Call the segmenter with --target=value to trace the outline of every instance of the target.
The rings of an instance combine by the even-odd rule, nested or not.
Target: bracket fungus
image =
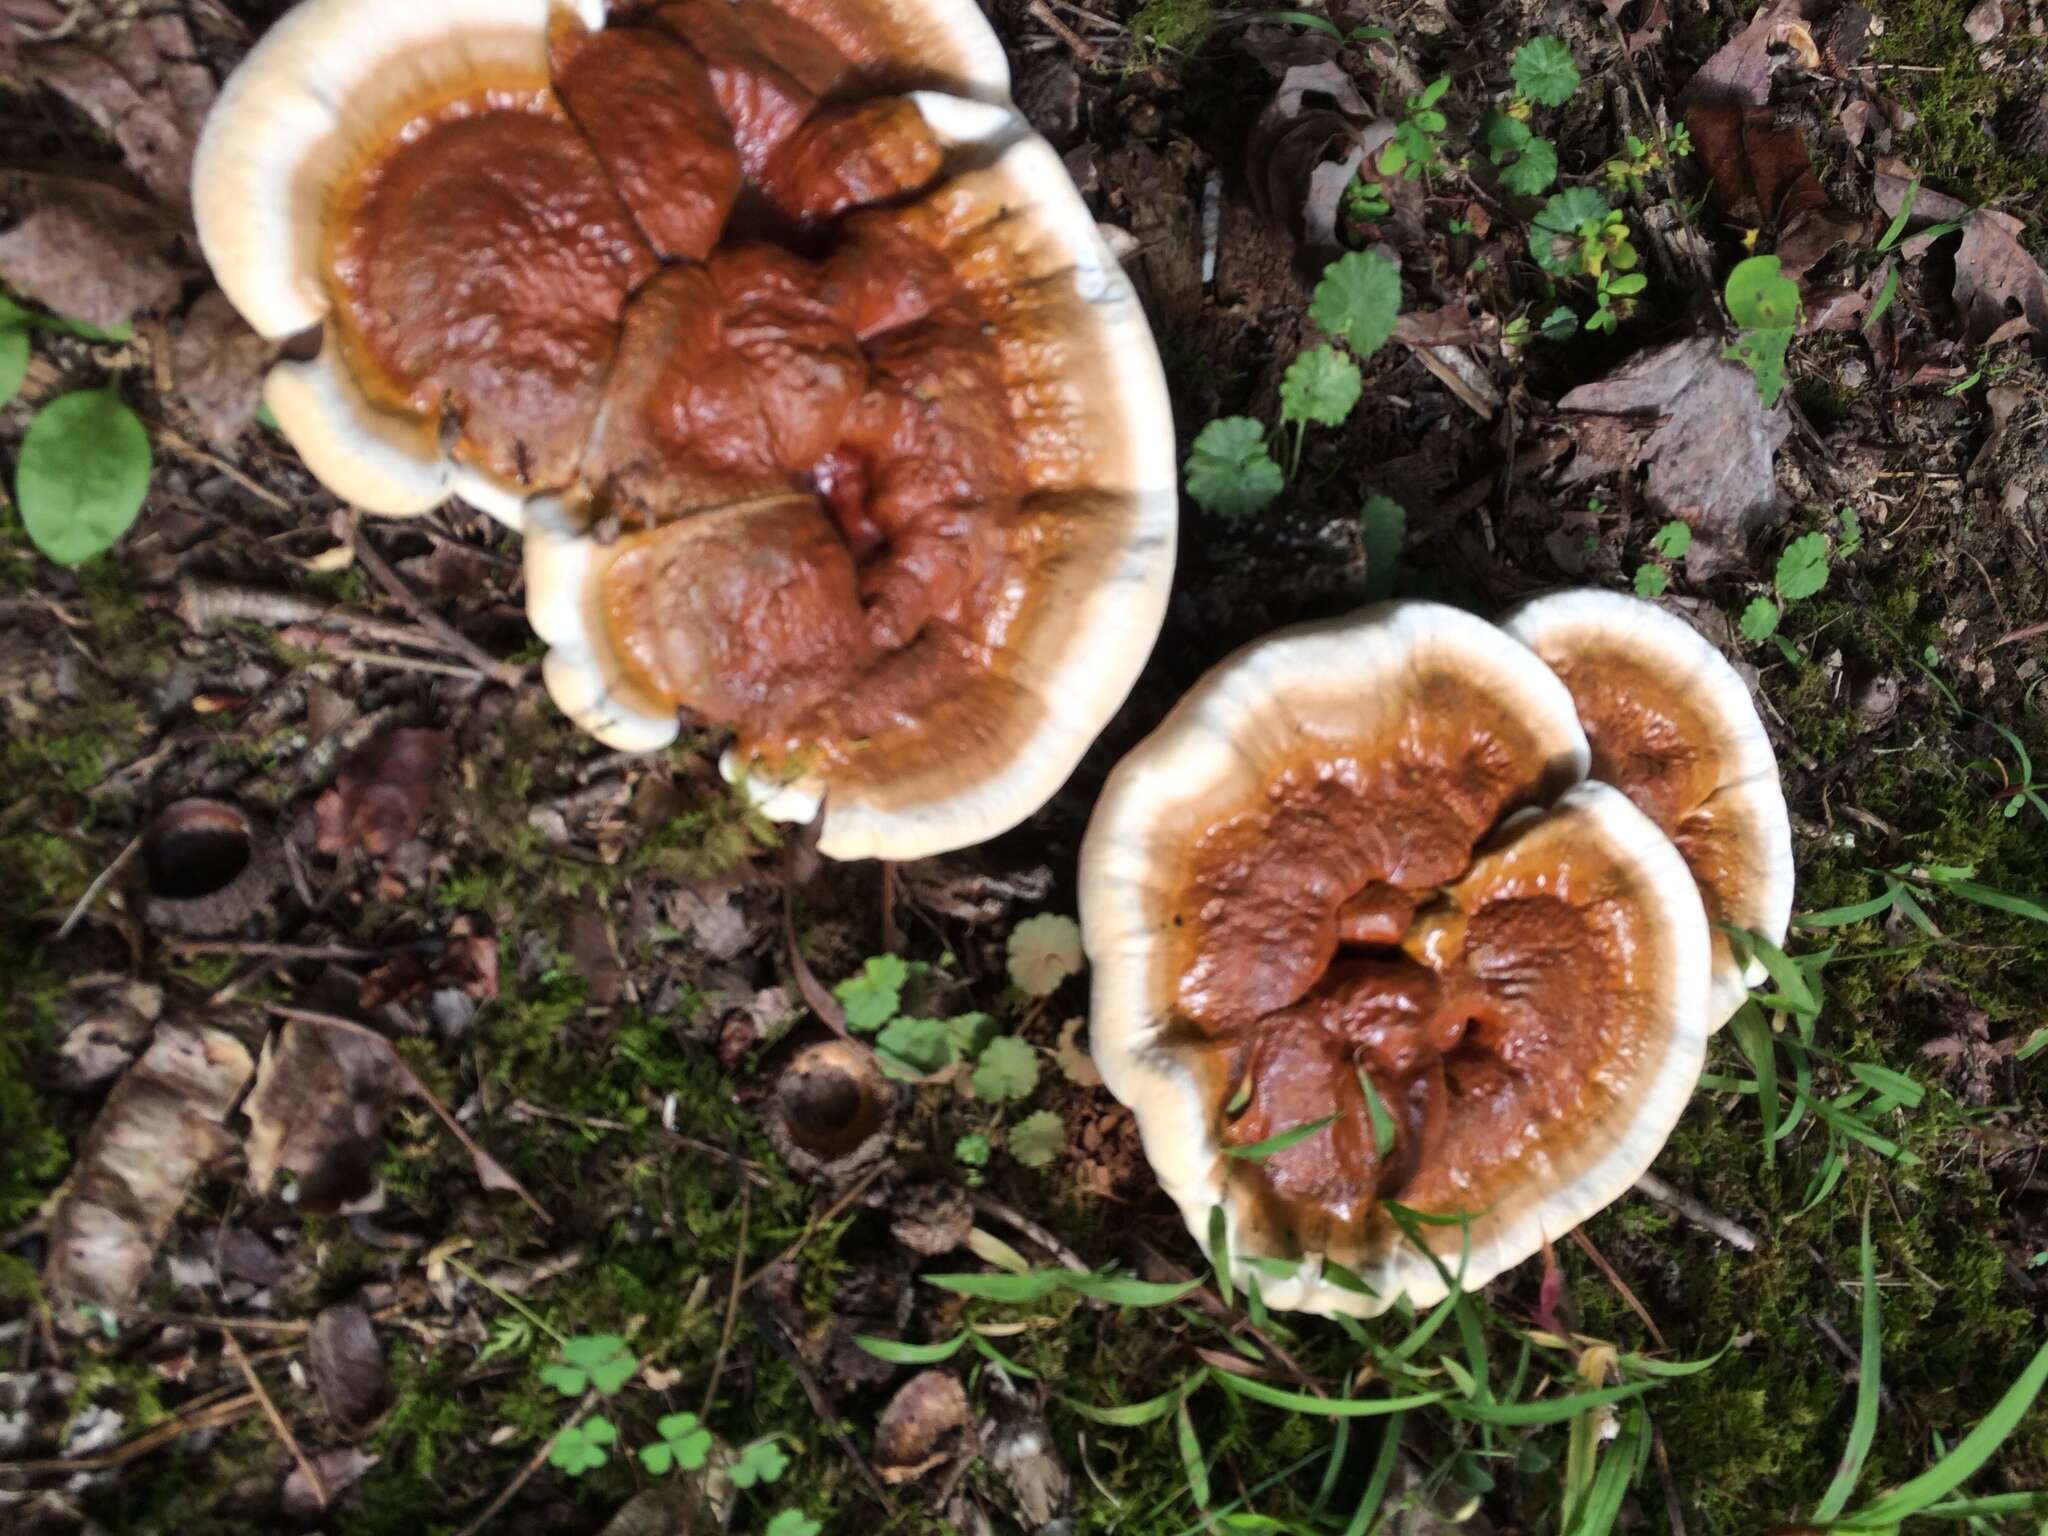
[[[1282,632],[1245,648],[1212,670],[1110,777],[1081,850],[1081,919],[1095,981],[1090,1033],[1104,1081],[1137,1114],[1150,1164],[1199,1239],[1220,1210],[1231,1265],[1275,1307],[1371,1316],[1404,1294],[1418,1306],[1484,1283],[1616,1199],[1648,1168],[1690,1099],[1710,1032],[1712,946],[1704,903],[1677,844],[1620,789],[1585,777],[1599,761],[1566,683],[1536,653],[1481,619],[1433,603],[1401,602]]]
[[[1126,695],[1162,623],[1177,523],[1175,447],[1162,373],[1142,310],[1055,153],[1009,105],[1007,62],[971,0],[672,0],[607,16],[596,0],[304,0],[258,44],[224,90],[198,147],[194,193],[201,242],[227,295],[265,337],[295,343],[265,386],[277,422],[324,484],[369,511],[414,514],[455,494],[525,532],[529,619],[550,647],[543,677],[564,712],[613,747],[647,751],[675,739],[684,717],[738,733],[725,765],[773,818],[811,820],[830,796],[818,845],[830,857],[919,857],[993,836],[1042,805]]]
[[[1720,925],[1740,928],[1782,945],[1791,919],[1794,873],[1789,818],[1773,750],[1746,684],[1720,652],[1682,620],[1651,603],[1618,593],[1575,589],[1525,603],[1504,620],[1503,629],[1538,653],[1569,689],[1591,748],[1591,777],[1619,788],[1675,842],[1693,873],[1715,931],[1710,1021],[1717,1030],[1737,1010],[1751,986],[1765,980],[1764,967],[1752,958],[1746,970]]]

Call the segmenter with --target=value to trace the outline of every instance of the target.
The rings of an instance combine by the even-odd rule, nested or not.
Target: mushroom
[[[1479,619],[1436,604],[1396,603],[1270,636],[1220,663],[1111,775],[1081,849],[1081,917],[1095,982],[1090,1031],[1103,1080],[1137,1115],[1149,1162],[1199,1238],[1220,1206],[1232,1264],[1271,1306],[1372,1316],[1402,1295],[1422,1306],[1446,1293],[1445,1272],[1475,1288],[1617,1198],[1648,1167],[1686,1105],[1705,1055],[1710,940],[1699,893],[1675,845],[1616,788],[1582,781],[1589,753],[1568,691],[1534,653]],[[1388,1202],[1455,1222],[1404,1235]]]
[[[1721,924],[1758,933],[1776,945],[1785,940],[1793,902],[1794,870],[1788,814],[1773,750],[1746,684],[1722,654],[1683,620],[1655,605],[1620,593],[1578,589],[1527,602],[1503,621],[1503,628],[1536,651],[1568,687],[1591,747],[1591,776],[1620,789],[1676,842],[1700,888],[1708,918],[1715,926],[1710,1018],[1718,1030],[1766,974],[1760,962],[1739,960]]]
[[[1051,796],[1133,684],[1162,623],[1178,522],[1175,450],[1163,375],[1142,310],[1055,153],[1008,105],[1008,68],[980,10],[964,0],[668,0],[614,22],[530,0],[305,0],[243,62],[208,122],[194,174],[200,238],[229,297],[266,337],[319,341],[272,370],[265,398],[316,476],[370,511],[418,513],[452,492],[525,531],[529,618],[550,647],[543,677],[564,712],[618,750],[650,750],[675,739],[683,716],[737,733],[724,767],[772,818],[824,822],[817,844],[828,856],[914,858],[978,842],[1019,822]]]
[[[626,297],[667,256],[701,256],[718,237],[739,188],[736,148],[708,66],[665,26],[665,6],[650,25],[608,28],[602,0],[303,0],[268,31],[221,90],[194,155],[193,202],[201,246],[225,294],[260,335],[291,348],[266,379],[265,403],[315,475],[339,496],[375,513],[419,514],[454,494],[516,528],[527,496],[570,485],[595,417]],[[971,0],[745,0],[715,8],[745,38],[812,82],[791,86],[798,125],[822,109],[814,89],[936,87],[996,101],[1007,97],[1008,71],[999,43]],[[812,153],[866,149],[835,117],[806,135]],[[753,75],[735,88],[758,97]]]
[[[703,266],[670,269],[633,296],[606,402],[583,469],[589,502],[541,496],[527,507],[528,618],[550,648],[542,670],[552,696],[573,719],[619,750],[651,750],[676,737],[681,713],[737,731],[722,766],[776,820],[824,819],[817,846],[830,858],[917,858],[982,841],[1022,821],[1054,792],[1128,693],[1160,629],[1173,562],[1177,508],[1171,416],[1144,313],[1053,150],[1004,108],[920,92],[910,98],[946,156],[937,180],[911,200],[838,217],[817,259],[754,244],[720,248]]]

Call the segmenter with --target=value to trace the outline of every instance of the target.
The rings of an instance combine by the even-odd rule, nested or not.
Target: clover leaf
[[[733,1484],[740,1489],[752,1488],[757,1484],[771,1484],[779,1480],[789,1465],[789,1458],[772,1438],[754,1442],[744,1448],[728,1470]]]
[[[845,1011],[847,1027],[858,1032],[868,1033],[879,1029],[896,1014],[900,1005],[902,988],[908,976],[908,967],[901,958],[893,955],[869,957],[860,974],[842,981],[834,989],[834,995]]]
[[[1391,337],[1401,306],[1401,279],[1398,267],[1376,251],[1349,252],[1327,266],[1312,295],[1309,312],[1311,320],[1326,333],[1339,338],[1361,359],[1370,356]]]
[[[562,1346],[562,1362],[543,1368],[540,1374],[542,1380],[566,1396],[578,1396],[593,1388],[606,1397],[617,1393],[638,1367],[638,1360],[626,1349],[626,1341],[618,1335],[602,1334],[573,1337]]]
[[[666,1474],[672,1466],[687,1471],[697,1470],[705,1464],[712,1444],[712,1435],[700,1423],[696,1414],[685,1412],[665,1415],[657,1421],[656,1429],[661,1440],[640,1448],[639,1455],[647,1470],[657,1476]]]
[[[982,1053],[970,1082],[977,1096],[992,1103],[1020,1100],[1028,1096],[1036,1086],[1038,1071],[1037,1055],[1026,1042],[1013,1036],[1004,1036],[991,1041]]]
[[[776,1514],[765,1528],[764,1536],[817,1536],[823,1527],[819,1522],[808,1517],[803,1511],[796,1509],[787,1509]]]
[[[1267,448],[1265,424],[1248,417],[1223,417],[1207,423],[1196,437],[1183,470],[1189,495],[1203,510],[1227,517],[1246,516],[1262,510],[1276,498],[1286,482],[1282,470]]]
[[[1362,392],[1362,378],[1357,364],[1333,347],[1324,344],[1298,354],[1284,373],[1279,390],[1282,422],[1312,422],[1327,426],[1340,425],[1357,403]]]
[[[604,1416],[593,1416],[582,1423],[564,1426],[556,1435],[548,1457],[549,1463],[571,1477],[579,1477],[605,1463],[608,1458],[605,1448],[618,1442],[617,1428]]]
[[[1568,46],[1558,36],[1540,35],[1530,39],[1517,50],[1512,60],[1510,73],[1517,90],[1531,100],[1546,106],[1560,106],[1574,94],[1580,82],[1580,75]]]

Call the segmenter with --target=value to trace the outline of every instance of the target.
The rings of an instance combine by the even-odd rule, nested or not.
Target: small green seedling
[[[1689,550],[1692,539],[1691,527],[1680,520],[1673,519],[1662,525],[1651,538],[1651,549],[1661,562],[1682,559]],[[1644,562],[1635,572],[1632,585],[1636,595],[1646,599],[1657,597],[1668,588],[1669,572],[1662,563]]]
[[[1208,422],[1197,435],[1183,468],[1188,495],[1205,511],[1224,517],[1244,517],[1262,511],[1277,497],[1286,484],[1285,472],[1271,454],[1266,426],[1253,417],[1222,417]]]
[[[1342,341],[1358,359],[1370,357],[1392,336],[1401,305],[1401,275],[1395,264],[1377,252],[1350,252],[1327,265],[1311,297],[1309,317],[1322,331]]]
[[[572,1478],[578,1477],[605,1464],[608,1459],[607,1449],[618,1442],[617,1427],[603,1415],[593,1415],[580,1423],[566,1425],[556,1434],[548,1455],[548,1463]]]
[[[990,1103],[1016,1102],[1029,1097],[1037,1085],[1038,1065],[1036,1053],[1028,1043],[1014,1036],[1003,1036],[990,1041],[982,1053],[970,1080],[976,1096]]]
[[[572,1337],[562,1344],[560,1362],[542,1368],[539,1378],[565,1396],[576,1397],[592,1389],[605,1396],[616,1395],[637,1369],[638,1362],[620,1335],[602,1334]]]
[[[1442,76],[1426,85],[1421,92],[1407,99],[1404,115],[1398,120],[1393,137],[1382,149],[1375,164],[1382,177],[1399,176],[1409,181],[1438,168],[1442,159],[1442,137],[1448,125],[1446,116],[1436,108],[1450,86],[1449,76]]]
[[[1491,163],[1500,168],[1501,183],[1512,193],[1531,197],[1543,194],[1555,181],[1559,163],[1555,146],[1547,139],[1536,134],[1519,117],[1497,112],[1489,114],[1482,128],[1482,139]]]
[[[755,1441],[744,1447],[728,1470],[728,1474],[736,1488],[748,1489],[760,1484],[772,1484],[778,1481],[787,1469],[790,1460],[773,1437]]]
[[[1011,1156],[1022,1166],[1035,1169],[1049,1166],[1057,1157],[1065,1141],[1065,1126],[1059,1115],[1051,1111],[1038,1111],[1017,1122],[1007,1133],[1006,1145]]]
[[[1636,272],[1624,273],[1602,270],[1596,277],[1596,310],[1585,322],[1588,330],[1612,332],[1633,312],[1635,294],[1640,294],[1647,286],[1647,276]]]
[[[879,1030],[898,1014],[902,990],[909,976],[908,964],[895,954],[869,957],[860,973],[837,984],[833,994],[843,1008],[848,1028],[860,1033],[871,1033]]]
[[[1830,565],[1827,534],[1816,531],[1796,538],[1782,552],[1774,574],[1773,595],[1754,598],[1740,616],[1738,627],[1744,638],[1756,643],[1775,637],[1786,605],[1810,598],[1826,588]],[[1798,660],[1796,653],[1788,652],[1789,659]]]
[[[1294,359],[1283,376],[1279,390],[1282,428],[1293,426],[1295,430],[1289,475],[1298,474],[1307,425],[1311,423],[1335,427],[1343,422],[1362,395],[1362,375],[1356,362],[1335,347],[1326,344],[1305,350]]]
[[[992,1146],[988,1137],[978,1132],[957,1137],[953,1150],[955,1160],[972,1169],[979,1169],[986,1166],[992,1154]]]
[[[1540,268],[1551,275],[1565,277],[1594,276],[1609,268],[1624,272],[1634,269],[1638,259],[1624,216],[1592,187],[1573,187],[1551,196],[1530,226],[1529,237],[1530,252]]]
[[[1725,349],[1722,356],[1741,363],[1750,370],[1765,409],[1775,408],[1786,385],[1786,355],[1801,314],[1798,284],[1781,274],[1779,257],[1772,255],[1749,257],[1731,270],[1723,294],[1730,315],[1739,329],[1736,340]]]

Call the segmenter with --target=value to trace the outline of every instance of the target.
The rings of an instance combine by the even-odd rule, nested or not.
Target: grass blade
[[[1829,1521],[1839,1515],[1852,1495],[1874,1441],[1879,1410],[1882,1336],[1880,1299],[1875,1280],[1874,1248],[1871,1233],[1869,1204],[1866,1199],[1862,1221],[1861,1256],[1862,1312],[1861,1347],[1857,1396],[1851,1429],[1837,1472],[1816,1510],[1816,1520]]]
[[[1402,1436],[1403,1415],[1397,1413],[1389,1419],[1366,1487],[1344,1536],[1364,1536],[1382,1505],[1395,1468]]]
[[[1850,1073],[1858,1080],[1882,1094],[1888,1094],[1906,1108],[1918,1108],[1924,1100],[1924,1089],[1918,1082],[1898,1072],[1868,1062],[1853,1062],[1849,1064]]]
[[[1222,1204],[1212,1207],[1208,1225],[1208,1245],[1220,1300],[1226,1312],[1233,1308],[1233,1296],[1226,1213]]]
[[[1348,1419],[1337,1420],[1325,1473],[1309,1512],[1311,1517],[1319,1516],[1333,1494],[1341,1474],[1353,1422]]]
[[[1974,880],[1959,879],[1946,884],[1945,888],[1977,904],[2043,923],[2048,923],[2048,905],[2036,898],[2013,894]]]
[[[1779,1111],[1775,1038],[1762,1012],[1753,1002],[1745,1002],[1729,1023],[1729,1032],[1749,1062],[1756,1078],[1766,1166],[1774,1164]]]
[[[1233,1395],[1306,1415],[1336,1418],[1361,1418],[1387,1415],[1444,1401],[1446,1394],[1435,1391],[1399,1397],[1368,1399],[1327,1399],[1272,1386],[1246,1377],[1218,1374],[1214,1379]]]
[[[1176,1426],[1178,1447],[1191,1494],[1197,1507],[1207,1509],[1211,1493],[1208,1469],[1188,1409],[1184,1395],[1178,1404]]]
[[[1859,902],[1817,912],[1802,914],[1793,919],[1793,927],[1807,929],[1822,929],[1845,926],[1884,914],[1892,908],[1895,899],[1892,891],[1888,890],[1878,896]]]
[[[1303,1141],[1330,1126],[1340,1116],[1332,1115],[1293,1127],[1257,1142],[1243,1146],[1228,1146],[1223,1149],[1226,1156],[1241,1161],[1262,1161]]]
[[[1445,1402],[1445,1411],[1457,1417],[1491,1425],[1525,1427],[1557,1423],[1590,1409],[1639,1397],[1659,1384],[1654,1379],[1613,1387],[1596,1389],[1559,1398],[1517,1403]]]
[[[964,1331],[949,1340],[938,1343],[920,1345],[869,1335],[854,1335],[854,1341],[861,1349],[882,1360],[896,1364],[925,1365],[939,1363],[950,1358],[968,1343],[968,1333]]]
[[[1371,1121],[1377,1158],[1384,1161],[1396,1145],[1397,1127],[1370,1078],[1369,1074],[1361,1069],[1357,1075],[1365,1096]]]
[[[1955,1490],[1991,1458],[2028,1411],[2048,1380],[2048,1344],[2044,1344],[1991,1411],[1944,1457],[1924,1473],[1884,1495],[1842,1523],[1859,1525],[1890,1524],[1921,1512]]]
[[[1197,1371],[1184,1381],[1156,1397],[1134,1404],[1101,1408],[1061,1395],[1060,1400],[1065,1406],[1094,1422],[1112,1427],[1132,1428],[1151,1423],[1173,1411],[1208,1375],[1204,1368]]]
[[[967,1297],[1001,1302],[1016,1303],[1040,1300],[1061,1288],[1068,1277],[1066,1271],[1035,1271],[1024,1275],[1004,1274],[943,1274],[922,1276],[925,1282]]]
[[[1919,189],[1919,182],[1917,178],[1910,182],[1901,199],[1900,206],[1875,247],[1875,251],[1880,254],[1890,251],[1904,232]]]
[[[1087,1298],[1115,1305],[1146,1308],[1170,1305],[1201,1286],[1199,1280],[1177,1283],[1147,1282],[1129,1277],[1067,1272],[1061,1282],[1063,1287]]]

